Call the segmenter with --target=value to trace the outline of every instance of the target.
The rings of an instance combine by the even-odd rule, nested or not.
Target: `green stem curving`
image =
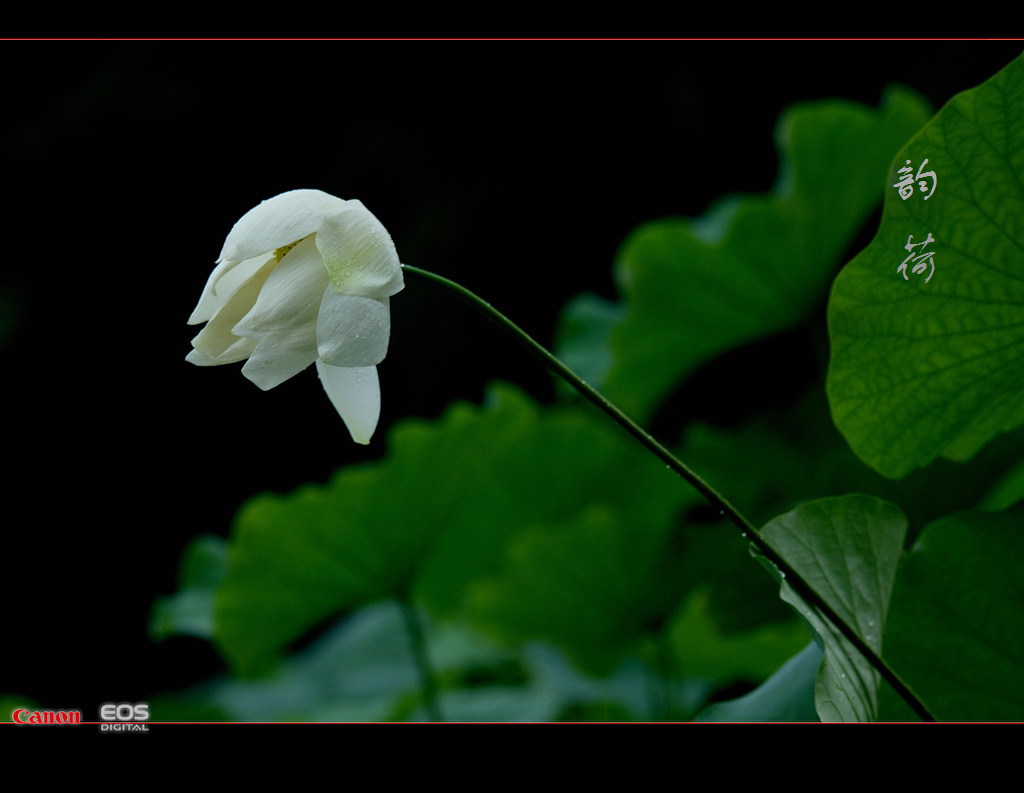
[[[818,609],[847,639],[924,721],[936,721],[934,715],[899,676],[831,607],[788,563],[748,520],[711,486],[598,391],[583,380],[550,352],[504,315],[474,293],[457,283],[434,273],[413,266],[402,264],[405,272],[448,289],[489,318],[496,321],[544,362],[546,366],[572,385],[582,396],[609,415],[646,448],[691,485],[738,528],[763,556],[773,563],[792,588],[806,601]]]

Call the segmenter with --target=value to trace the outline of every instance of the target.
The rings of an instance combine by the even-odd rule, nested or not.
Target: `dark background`
[[[778,167],[772,135],[778,112],[792,102],[843,96],[876,106],[885,86],[895,81],[919,90],[937,109],[956,93],[983,82],[1021,52],[1021,42],[20,42],[5,46],[3,80],[4,265],[0,269],[0,347],[4,428],[3,639],[0,693],[25,695],[50,708],[78,708],[90,719],[101,701],[132,701],[202,680],[222,668],[212,647],[195,639],[150,643],[146,626],[153,598],[174,591],[180,555],[192,536],[228,533],[236,507],[257,492],[325,481],[338,465],[380,457],[391,425],[406,417],[436,418],[453,398],[480,401],[486,382],[512,380],[543,401],[554,394],[546,371],[500,331],[435,287],[411,279],[393,300],[390,354],[380,367],[383,407],[378,433],[368,448],[353,444],[311,369],[265,394],[240,375],[238,365],[200,369],[184,362],[196,329],[185,324],[232,224],[250,207],[285,190],[310,187],[362,201],[388,227],[403,261],[449,276],[471,288],[548,345],[562,304],[583,289],[614,297],[611,269],[618,243],[640,221],[673,214],[699,215],[717,195],[770,190]],[[721,415],[722,404],[693,404],[690,417]]]

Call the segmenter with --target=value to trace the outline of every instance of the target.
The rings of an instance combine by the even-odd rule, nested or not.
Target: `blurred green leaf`
[[[735,427],[719,428],[699,423],[689,427],[678,455],[711,484],[727,495],[731,502],[757,526],[803,501],[853,492],[867,493],[898,504],[909,520],[912,541],[925,524],[950,513],[978,506],[981,499],[999,509],[1013,503],[1024,491],[1024,466],[1015,475],[1007,472],[1019,465],[1024,432],[1019,430],[997,438],[967,464],[940,459],[926,469],[915,470],[899,482],[883,477],[856,457],[833,424],[822,386],[811,389],[794,407],[765,413]]]
[[[966,461],[996,435],[1024,423],[1024,189],[1024,58],[1019,58],[981,86],[956,96],[896,157],[890,169],[882,223],[872,244],[846,266],[835,281],[828,309],[832,354],[827,387],[835,422],[859,457],[884,475],[897,479],[940,456]],[[917,190],[903,200],[895,187],[908,160],[915,169],[927,168],[938,176],[934,191],[924,198]],[[927,247],[914,247],[911,256],[935,255],[923,273],[913,272],[913,261],[899,272],[910,246],[925,243],[931,237]]]
[[[607,300],[589,293],[584,293],[571,300],[560,314],[557,333],[558,357],[572,370],[587,382],[596,385],[604,382],[614,363],[614,359],[610,341],[610,333],[626,316],[626,306],[619,302]],[[576,395],[576,391],[560,378],[556,378],[556,388],[564,395]]]
[[[153,698],[153,711],[157,719],[182,718],[201,721],[375,721],[427,719],[419,695],[419,679],[398,603],[383,601],[366,606],[330,628],[307,647],[283,661],[271,676],[253,680],[224,677],[186,692]],[[502,681],[502,670],[510,664],[521,665],[515,655],[462,626],[432,624],[428,619],[425,624],[431,640],[428,654],[441,686],[441,708],[446,719],[464,721],[528,721],[551,720],[572,700],[548,685],[527,680]]]
[[[635,523],[605,506],[595,504],[564,525],[539,528],[519,536],[510,549],[508,563],[498,576],[478,585],[472,593],[471,619],[497,636],[516,642],[543,638],[562,648],[582,669],[598,675],[607,674],[676,607],[682,585],[678,550],[672,547],[672,525],[665,520],[656,525]]]
[[[607,531],[636,535],[637,544],[648,543],[650,534],[662,536],[678,512],[701,500],[700,496],[601,414],[569,407],[539,411],[535,422],[494,455],[490,471],[479,470],[474,489],[464,495],[429,556],[423,562],[415,593],[437,614],[454,615],[462,610],[467,582],[489,576],[506,567],[511,551],[508,544],[523,533],[557,535],[568,525],[589,526],[587,515],[593,511],[605,515],[612,524]],[[558,573],[551,564],[543,565],[551,576]]]
[[[767,524],[761,533],[798,573],[870,647],[880,654],[889,602],[907,528],[906,519],[896,506],[872,497],[858,494],[809,502]],[[878,715],[877,693],[880,677],[876,671],[832,624],[804,602],[784,579],[779,594],[807,620],[824,642],[825,655],[816,680],[815,705],[821,721],[873,721]]]
[[[823,658],[823,651],[813,640],[800,652],[794,656],[758,688],[743,697],[711,705],[700,714],[696,721],[725,722],[813,722],[819,720],[815,708],[815,679]]]
[[[266,495],[254,499],[238,513],[231,543],[230,569],[217,599],[217,639],[234,668],[246,675],[270,668],[286,647],[326,620],[381,598],[412,598],[440,616],[461,614],[469,583],[502,567],[510,539],[523,530],[545,530],[576,520],[579,513],[595,508],[614,516],[618,532],[636,535],[637,548],[645,546],[644,531],[664,532],[677,510],[699,496],[605,419],[570,409],[540,411],[530,400],[507,387],[497,387],[488,409],[457,406],[438,423],[405,422],[391,432],[388,456],[378,465],[341,470],[326,487],[306,487],[286,496]],[[559,575],[549,565],[543,575]]]
[[[1024,568],[1024,509],[1018,508],[1008,512],[962,512],[931,523],[923,531],[898,574],[885,631],[886,657],[941,720],[1021,721],[1024,717],[1024,594],[1021,584],[1021,572]],[[885,712],[903,718],[902,709],[886,706]],[[883,706],[896,695],[882,698]]]
[[[511,546],[508,561],[501,573],[474,586],[470,614],[475,623],[510,641],[546,640],[558,646],[584,670],[594,675],[607,675],[628,653],[651,656],[651,643],[667,642],[671,652],[671,677],[706,678],[721,682],[741,678],[762,680],[806,642],[806,630],[790,618],[789,622],[762,624],[756,621],[726,634],[709,607],[710,591],[730,585],[724,578],[731,572],[751,572],[760,583],[764,573],[748,563],[737,571],[728,563],[734,558],[742,562],[746,544],[730,526],[696,527],[668,523],[636,524],[602,506],[594,506],[562,526],[547,526],[519,535]],[[758,604],[748,600],[734,605],[765,618]],[[730,540],[735,543],[702,543],[700,538]],[[736,554],[718,553],[729,546]],[[652,664],[665,663],[663,659],[652,659]]]
[[[808,641],[807,626],[792,617],[792,611],[787,608],[788,621],[761,624],[744,631],[723,632],[711,609],[708,589],[698,589],[689,596],[672,619],[668,631],[674,659],[675,672],[682,677],[703,677],[720,683],[741,680],[763,681],[771,675]],[[742,559],[764,579],[770,580],[757,565],[751,565],[748,555]],[[722,526],[722,531],[730,531]]]
[[[653,221],[635,229],[618,253],[619,286],[628,304],[628,315],[608,332],[614,313],[606,307],[596,310],[591,303],[570,305],[559,355],[597,375],[607,367],[605,354],[592,348],[609,334],[614,364],[602,382],[607,396],[635,419],[644,422],[670,390],[691,370],[718,354],[759,337],[785,329],[802,319],[824,292],[842,254],[881,197],[884,173],[895,151],[929,119],[925,101],[904,89],[889,89],[877,111],[843,99],[795,106],[786,111],[777,125],[776,138],[781,162],[779,180],[772,194],[725,199],[700,219],[676,218]],[[589,320],[591,331],[581,329]]]
[[[1004,475],[999,480],[978,504],[978,508],[983,509],[997,511],[1008,509],[1024,499],[1024,461],[1021,461]]]
[[[174,635],[187,635],[211,640],[214,635],[214,607],[217,589],[226,574],[228,562],[228,543],[222,538],[214,536],[201,536],[192,541],[184,553],[179,580],[179,590],[175,595],[158,599],[154,605],[150,621],[150,636],[158,641]]]
[[[525,399],[509,389],[501,389],[490,411],[457,404],[435,426],[419,421],[404,422],[389,433],[389,458],[375,466],[341,469],[325,487],[307,486],[287,496],[265,495],[253,499],[238,512],[232,535],[229,572],[217,595],[217,642],[235,670],[244,675],[265,673],[288,645],[325,620],[377,600],[408,596],[423,565],[466,495],[489,473],[491,459],[527,432],[536,421],[536,409]],[[483,526],[484,542],[493,538]]]
[[[749,544],[733,524],[715,513],[710,507],[699,505],[688,516],[687,522],[681,527],[678,542],[682,548],[680,579],[690,583],[691,600],[698,591],[707,597],[703,608],[715,634],[729,640],[739,638],[751,630],[770,624],[791,623],[793,611],[777,597],[778,588],[759,566],[751,564],[747,551]],[[709,510],[717,519],[710,523],[697,522],[700,517],[706,518]],[[761,679],[777,667],[777,662],[762,675],[754,674],[754,678]],[[693,657],[693,647],[680,652]]]
[[[307,647],[285,659],[271,676],[255,680],[222,677],[187,691],[151,697],[152,711],[156,720],[221,721],[423,721],[427,716],[420,697],[418,676],[398,604],[391,600],[367,605],[327,630]],[[501,647],[463,623],[436,623],[423,615],[429,640],[428,655],[439,682],[441,714],[450,721],[633,720],[650,717],[651,672],[629,658],[611,676],[601,679],[585,676],[551,645],[533,643],[516,651]],[[700,679],[680,682],[676,695],[683,706],[695,708],[707,698],[709,687]]]

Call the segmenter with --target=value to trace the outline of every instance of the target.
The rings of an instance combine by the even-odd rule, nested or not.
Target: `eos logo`
[[[106,703],[100,706],[100,718],[105,722],[116,722],[100,724],[100,731],[120,732],[135,731],[148,732],[148,725],[135,723],[148,720],[149,716],[149,703]]]

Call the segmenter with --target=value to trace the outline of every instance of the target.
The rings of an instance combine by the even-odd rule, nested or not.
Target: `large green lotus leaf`
[[[925,528],[899,572],[885,629],[886,656],[940,720],[1024,720],[1024,589],[1021,584],[1024,567],[1024,510],[1017,508],[1006,513],[962,512],[933,522]],[[887,693],[882,698],[884,718],[906,718],[900,703]]]
[[[489,408],[454,407],[439,423],[405,422],[391,432],[388,457],[375,466],[342,469],[327,486],[308,486],[286,496],[267,495],[256,498],[238,513],[232,539],[229,572],[217,600],[217,641],[239,671],[254,672],[271,664],[283,649],[327,619],[380,598],[411,598],[439,615],[458,615],[469,582],[500,567],[510,538],[527,527],[555,525],[598,503],[608,505],[627,527],[668,524],[677,508],[700,497],[607,420],[573,409],[542,411],[518,391],[499,387]]]
[[[645,223],[629,236],[618,253],[618,285],[628,305],[628,315],[617,324],[615,308],[588,297],[585,304],[567,309],[558,353],[570,367],[580,367],[605,388],[608,397],[636,419],[644,422],[665,396],[689,372],[715,355],[798,322],[823,294],[841,256],[880,199],[886,167],[899,147],[926,122],[930,114],[924,101],[904,89],[889,90],[877,111],[851,101],[835,100],[794,106],[785,112],[777,125],[776,140],[781,162],[779,180],[773,193],[725,199],[700,219],[674,218]],[[611,367],[606,353],[593,347],[611,344]]]
[[[858,494],[809,502],[767,524],[761,533],[800,575],[875,652],[881,654],[883,630],[907,528],[906,519],[896,506],[872,497]],[[800,613],[824,641],[825,651],[815,686],[815,705],[821,721],[872,721],[878,717],[878,691],[880,676],[852,645],[818,610],[810,607],[783,579],[780,596]]]
[[[994,436],[1024,423],[1024,59],[1019,58],[983,85],[954,97],[897,155],[890,169],[882,222],[874,241],[836,277],[827,312],[832,346],[828,391],[835,422],[858,456],[887,477],[898,478],[940,456],[966,461]],[[900,189],[904,167],[918,181]]]

